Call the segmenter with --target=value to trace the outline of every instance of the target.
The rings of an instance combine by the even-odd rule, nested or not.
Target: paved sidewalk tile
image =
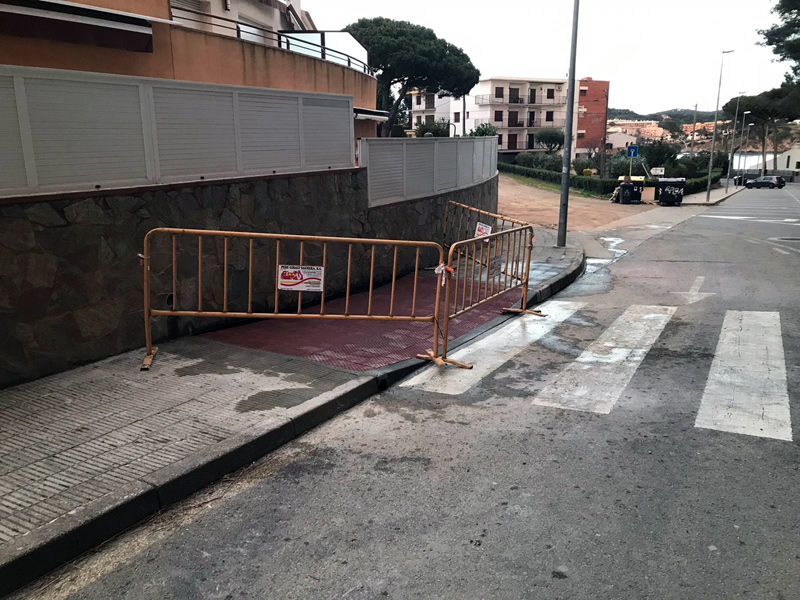
[[[198,336],[163,344],[151,372],[139,372],[143,352],[131,352],[0,392],[0,547],[129,483],[134,482],[281,413],[355,378],[354,374],[322,365],[219,343]]]

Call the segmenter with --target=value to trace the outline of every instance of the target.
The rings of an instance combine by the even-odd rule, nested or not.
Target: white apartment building
[[[537,132],[545,128],[564,129],[566,120],[567,104],[567,79],[491,77],[481,79],[466,98],[438,97],[434,94],[411,91],[411,125],[415,128],[419,123],[446,120],[456,126],[451,135],[461,135],[484,123],[489,123],[498,129],[498,148],[500,152],[515,152],[546,149],[536,139]],[[573,139],[577,139],[577,112],[580,96],[576,93],[575,101],[576,117],[573,126]]]

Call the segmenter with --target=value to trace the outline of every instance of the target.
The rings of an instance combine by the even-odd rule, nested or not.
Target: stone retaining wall
[[[104,196],[22,202],[0,206],[0,332],[0,388],[143,346],[142,273],[138,258],[145,234],[155,227],[168,227],[440,241],[444,204],[450,199],[495,212],[497,208],[497,177],[468,189],[404,203],[368,209],[366,169],[272,177],[259,180],[175,187]],[[204,244],[203,290],[205,310],[220,304],[221,276],[221,242]],[[171,269],[166,239],[153,245],[154,307],[171,301]],[[274,278],[274,251],[265,246],[256,255],[255,310],[269,309]],[[229,301],[233,308],[246,301],[247,274],[244,248],[231,244],[229,260]],[[222,319],[198,319],[156,318],[154,334],[156,340],[226,325]],[[179,296],[183,308],[196,301],[197,249],[181,248],[179,273],[182,281]],[[341,267],[342,251],[329,248],[330,292],[343,292],[344,278]],[[353,286],[362,288],[368,280],[369,260],[364,246],[354,251]],[[376,260],[376,284],[386,282],[391,272],[391,250],[383,247]],[[413,257],[409,252],[399,258],[401,272],[413,270]],[[306,260],[313,263],[321,250],[308,246]],[[281,262],[290,262],[295,249],[286,246]],[[429,266],[436,258],[427,253],[423,261]]]

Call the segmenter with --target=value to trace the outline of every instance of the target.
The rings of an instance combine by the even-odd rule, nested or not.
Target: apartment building
[[[17,67],[40,67],[60,70],[144,77],[203,83],[353,95],[356,117],[354,128],[356,137],[375,137],[375,122],[386,118],[376,112],[376,81],[369,68],[367,51],[347,32],[317,31],[311,15],[303,9],[300,0],[140,0],[81,0],[77,2],[28,0],[0,5],[0,64]]]
[[[564,129],[566,123],[567,101],[567,79],[516,78],[508,77],[489,77],[479,81],[466,98],[439,97],[425,92],[412,92],[411,121],[413,127],[422,122],[447,120],[454,125],[453,135],[461,135],[486,122],[498,128],[498,151],[513,153],[528,150],[546,150],[536,139],[537,132],[546,128]],[[573,136],[577,136],[577,118],[573,126]],[[577,109],[579,98],[576,93],[575,104]]]
[[[605,146],[607,135],[606,129],[608,114],[610,81],[597,81],[589,77],[580,80],[578,99],[577,133],[576,146],[578,154],[587,153],[601,150]]]

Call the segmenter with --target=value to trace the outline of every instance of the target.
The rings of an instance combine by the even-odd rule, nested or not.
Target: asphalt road
[[[800,590],[800,185],[784,190],[749,190],[640,244],[634,251],[584,277],[544,307],[549,318],[522,317],[463,353],[476,364],[472,371],[424,371],[289,445],[249,471],[200,495],[20,596],[28,598],[196,598],[679,599],[798,599]]]

